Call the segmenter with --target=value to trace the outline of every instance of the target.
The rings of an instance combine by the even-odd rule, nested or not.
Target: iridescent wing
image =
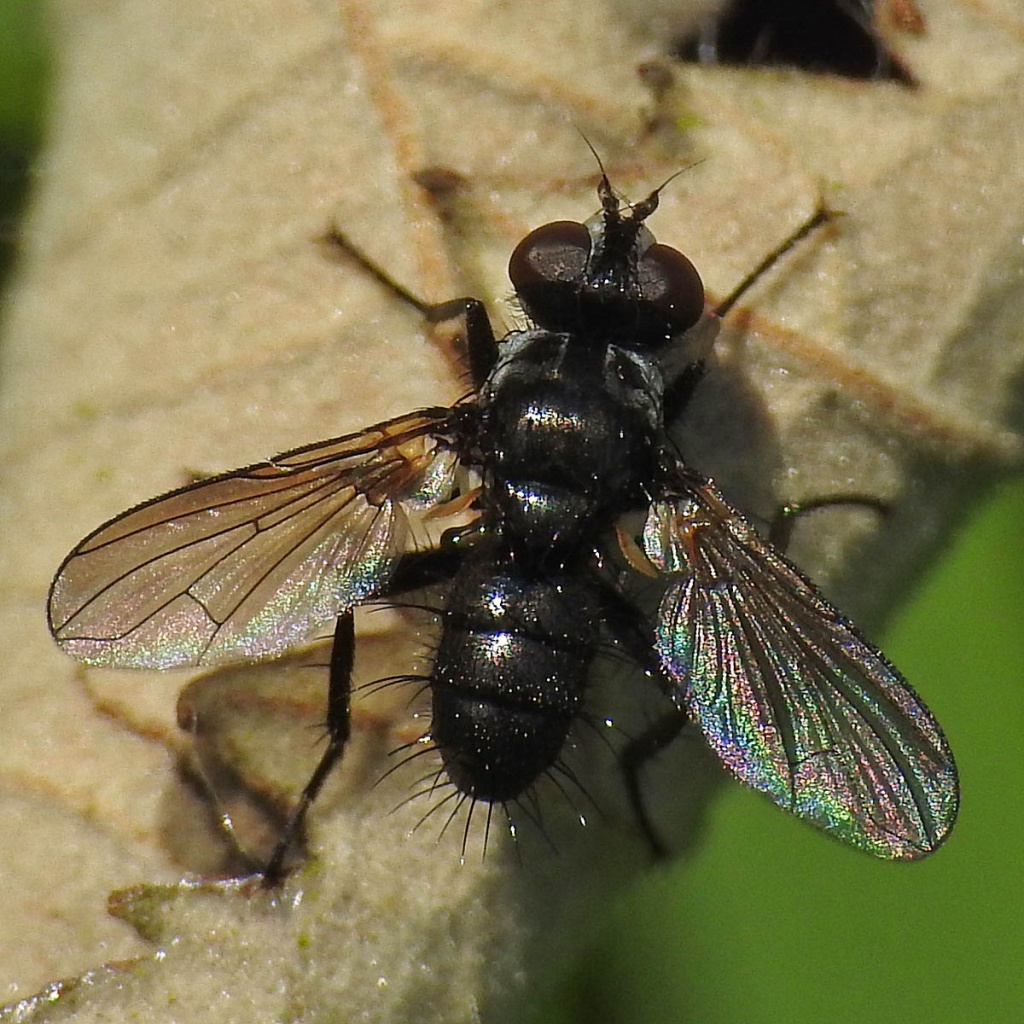
[[[656,646],[662,665],[675,685],[674,700],[700,727],[723,763],[742,781],[769,796],[775,803],[850,845],[888,859],[915,859],[934,851],[950,833],[958,810],[958,779],[953,757],[937,721],[899,672],[827,601],[796,567],[771,546],[705,481],[680,484],[677,496],[653,504],[643,535],[647,556],[670,577],[657,617]]]
[[[214,664],[272,655],[306,639],[345,610],[379,591],[406,545],[408,512],[429,508],[450,496],[457,459],[450,449],[434,440],[452,421],[451,409],[433,408],[402,416],[360,432],[297,449],[265,462],[202,481],[157,498],[121,514],[82,540],[63,562],[50,588],[48,611],[51,632],[64,651],[88,663],[113,667],[152,668]]]

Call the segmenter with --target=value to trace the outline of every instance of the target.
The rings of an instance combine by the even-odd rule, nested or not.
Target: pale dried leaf
[[[144,945],[125,929],[114,953],[95,946],[110,886],[170,877],[161,792],[178,739],[172,714],[180,677],[82,675],[48,643],[42,608],[48,578],[72,543],[107,517],[198,472],[223,469],[462,393],[446,352],[428,343],[415,317],[357,271],[328,260],[315,241],[333,220],[401,281],[428,298],[505,296],[507,252],[530,226],[593,212],[593,163],[574,126],[595,143],[623,191],[638,197],[690,160],[702,161],[668,188],[652,229],[688,253],[720,296],[825,196],[848,216],[785,262],[749,299],[756,314],[722,338],[718,364],[686,422],[687,451],[744,508],[766,514],[776,501],[856,489],[891,501],[891,517],[820,516],[808,524],[796,553],[854,615],[874,623],[954,525],[978,488],[1020,462],[1024,204],[1024,21],[1015,0],[951,1],[928,10],[929,33],[903,47],[923,86],[917,91],[799,76],[681,69],[657,119],[634,67],[650,48],[601,6],[551,0],[264,3],[57,5],[61,74],[21,275],[5,324],[3,418],[4,788],[42,795],[49,820],[83,821],[98,837],[90,852],[52,861],[53,835],[6,831],[4,878],[45,914],[53,877],[75,877],[73,934],[52,937],[67,958],[0,956],[12,995]],[[155,934],[176,952],[80,990],[74,1014],[159,1019],[271,1019],[282,988],[314,1019],[381,997],[388,1021],[472,1019],[476,1003],[509,1000],[536,951],[529,937],[565,907],[551,896],[571,876],[565,919],[574,919],[596,881],[642,869],[639,847],[610,828],[559,831],[560,857],[510,871],[497,841],[483,866],[417,832],[382,799],[339,809],[317,832],[324,849],[296,912],[238,894],[179,893]],[[468,184],[440,209],[411,179],[430,165],[455,169]],[[393,914],[377,945],[358,944],[354,930],[380,905]],[[0,938],[6,948],[23,947],[28,918],[18,915]],[[413,962],[432,976],[434,1018],[416,1001],[424,983]],[[210,993],[243,993],[232,1018]],[[388,984],[366,993],[372,959]],[[445,1004],[438,979],[451,977],[453,1004]]]

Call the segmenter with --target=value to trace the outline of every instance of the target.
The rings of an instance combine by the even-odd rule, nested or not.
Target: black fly
[[[293,831],[343,751],[348,735],[355,605],[443,583],[441,635],[428,680],[433,705],[430,738],[460,799],[492,805],[513,802],[556,765],[582,704],[595,650],[607,640],[639,664],[674,705],[669,724],[652,732],[649,755],[689,721],[696,722],[726,767],[745,783],[849,845],[885,858],[921,858],[943,843],[955,820],[959,791],[953,758],[936,720],[894,667],[702,477],[687,466],[666,434],[666,415],[685,402],[715,335],[718,316],[794,239],[781,246],[718,309],[707,313],[700,276],[681,252],[656,242],[644,223],[658,206],[659,190],[635,205],[621,203],[602,174],[599,212],[587,222],[554,221],[527,234],[510,257],[509,275],[530,326],[496,340],[481,303],[468,298],[425,310],[434,319],[464,314],[475,393],[450,408],[427,408],[183,488],[127,511],[92,533],[71,552],[56,575],[49,597],[49,628],[64,651],[94,665],[142,668],[207,665],[275,655],[337,620],[328,707],[329,746],[300,800]],[[449,531],[434,550],[412,551],[410,525],[455,499],[478,513],[471,526]],[[631,598],[630,574],[657,578],[661,596],[653,622]],[[282,871],[286,840],[266,870],[271,880]],[[645,523],[629,532],[624,523],[639,512]],[[460,466],[474,471],[476,487],[468,486]]]

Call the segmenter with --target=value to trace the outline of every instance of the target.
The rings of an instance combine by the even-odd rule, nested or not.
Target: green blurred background
[[[921,690],[947,729],[961,768],[964,794],[960,823],[947,847],[925,863],[907,866],[877,862],[827,841],[740,787],[732,787],[716,807],[703,849],[693,861],[656,872],[634,890],[614,898],[587,955],[561,987],[562,1002],[547,1006],[544,1021],[731,1024],[823,1022],[856,1024],[1024,1021],[1024,757],[1024,708],[1019,685],[1024,656],[1024,479],[988,495],[886,633],[884,648]],[[0,216],[5,238],[31,176],[25,172],[41,140],[48,70],[38,3],[7,0],[0,5]]]

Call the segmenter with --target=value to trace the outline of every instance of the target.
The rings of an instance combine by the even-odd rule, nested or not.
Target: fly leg
[[[628,803],[653,859],[658,860],[668,858],[670,851],[653,823],[641,786],[641,776],[646,766],[676,739],[688,724],[687,714],[675,705],[652,722],[639,734],[630,738],[618,756]],[[671,699],[673,684],[665,675],[654,648],[651,628],[642,612],[613,584],[601,579],[598,586],[606,620],[611,631],[614,642],[636,661],[644,672]]]
[[[307,812],[341,758],[351,734],[351,697],[355,650],[354,612],[350,608],[337,618],[330,661],[326,724],[328,744],[309,781],[302,791],[294,808],[262,873],[264,887],[273,888],[280,884],[288,872],[286,861],[301,835]],[[452,536],[446,534],[439,548],[409,554],[398,563],[387,590],[387,596],[392,597],[446,581],[452,577],[465,557],[465,550],[459,547],[454,536],[460,531],[452,531]]]
[[[783,505],[778,508],[770,521],[768,529],[768,541],[781,552],[785,552],[789,545],[797,520],[802,516],[820,509],[835,506],[843,506],[865,508],[884,517],[889,511],[889,506],[879,498],[869,495],[851,493],[810,499],[802,502]]]
[[[301,833],[307,811],[320,792],[331,772],[342,756],[351,732],[350,708],[351,682],[355,651],[354,612],[350,609],[338,616],[335,630],[330,661],[326,725],[328,737],[328,744],[311,778],[304,788],[280,836],[273,852],[262,873],[264,887],[276,887],[286,875],[285,862],[291,848]]]
[[[696,324],[677,339],[670,361],[663,367],[666,377],[666,389],[664,397],[665,421],[671,424],[684,411],[706,371],[706,361],[711,351],[721,322],[746,294],[757,283],[787,254],[821,227],[831,222],[838,214],[832,211],[821,201],[813,212],[792,232],[763,257],[761,261],[736,284],[733,289]]]
[[[671,853],[652,822],[640,785],[641,775],[646,765],[678,738],[688,722],[686,715],[680,710],[674,709],[658,717],[640,734],[630,738],[619,755],[620,770],[622,771],[628,802],[653,859],[658,860],[668,859]]]
[[[396,297],[419,312],[427,322],[433,325],[463,318],[469,365],[474,387],[479,388],[488,376],[497,359],[498,345],[484,305],[479,299],[465,297],[434,304],[426,302],[408,290],[358,248],[336,227],[332,227],[325,237],[325,241],[345,254]]]

